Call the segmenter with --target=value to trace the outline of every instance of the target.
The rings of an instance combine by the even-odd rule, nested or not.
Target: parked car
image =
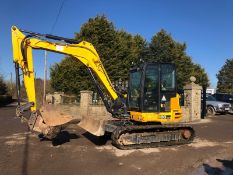
[[[229,103],[218,101],[217,101],[215,97],[211,96],[208,96],[206,100],[207,111],[207,115],[215,115],[217,113],[225,114],[226,113],[230,110],[231,106],[231,104]]]
[[[231,104],[231,109],[230,107],[229,113],[233,113],[233,94],[219,93],[215,93],[213,96],[217,99],[215,100],[226,102]]]

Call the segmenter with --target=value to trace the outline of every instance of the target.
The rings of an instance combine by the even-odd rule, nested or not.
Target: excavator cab
[[[138,67],[134,68],[130,70],[129,81],[128,97],[127,102],[129,112],[130,110],[131,120],[141,122],[159,122],[161,123],[173,121],[178,121],[181,117],[181,111],[179,103],[179,96],[176,92],[176,69],[174,64],[168,63],[144,63]]]

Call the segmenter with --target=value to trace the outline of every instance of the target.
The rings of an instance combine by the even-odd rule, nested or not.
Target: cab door
[[[170,101],[171,98],[176,96],[176,74],[175,65],[173,64],[167,63],[149,63],[144,66],[144,72],[142,80],[142,111],[145,112],[171,112]]]

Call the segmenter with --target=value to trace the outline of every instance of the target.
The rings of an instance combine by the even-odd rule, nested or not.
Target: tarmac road
[[[0,175],[44,175],[75,175],[79,174],[98,175],[106,174],[111,175],[131,175],[144,174],[149,175],[160,174],[169,175],[173,174],[182,175],[210,175],[214,174],[219,175],[233,175],[233,115],[220,115],[205,119],[200,122],[192,124],[196,132],[197,137],[192,144],[187,145],[137,150],[119,150],[112,146],[109,136],[98,138],[91,135],[80,128],[73,124],[68,127],[60,136],[60,140],[53,142],[46,140],[40,140],[36,134],[28,131],[26,125],[21,123],[19,119],[15,117],[15,107],[5,107],[0,109]]]

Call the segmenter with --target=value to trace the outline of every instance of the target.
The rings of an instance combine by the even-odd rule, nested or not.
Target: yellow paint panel
[[[171,111],[167,112],[162,112],[158,113],[154,112],[142,112],[130,111],[131,119],[131,120],[141,122],[155,122],[168,123],[179,122],[182,118],[182,114],[181,109],[179,103],[179,96],[177,93],[176,97],[172,98],[171,97],[170,106]]]

